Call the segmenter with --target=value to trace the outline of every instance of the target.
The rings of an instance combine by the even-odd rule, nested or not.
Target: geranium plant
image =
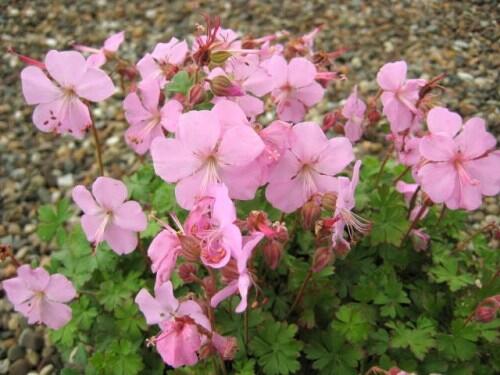
[[[41,131],[81,139],[91,135],[95,143],[99,174],[90,186],[76,185],[56,207],[40,207],[39,238],[56,245],[48,268],[19,263],[10,247],[2,246],[2,257],[17,266],[17,276],[2,282],[8,299],[30,324],[46,324],[65,362],[62,374],[267,374],[405,374],[410,373],[491,374],[500,372],[496,316],[500,307],[499,254],[488,245],[499,238],[498,224],[492,221],[474,231],[467,223],[467,212],[479,208],[484,196],[496,196],[500,190],[500,153],[482,118],[463,120],[457,113],[438,104],[445,100],[441,74],[432,79],[409,78],[406,61],[389,62],[380,68],[376,78],[380,90],[366,99],[336,68],[335,61],[344,51],[320,52],[313,43],[320,28],[298,38],[285,32],[254,38],[221,27],[219,19],[206,17],[206,26],[198,26],[193,40],[172,39],[158,44],[136,63],[121,57],[119,46],[126,40],[123,31],[109,37],[100,48],[75,45],[72,51],[49,51],[42,61],[18,55],[28,65],[19,73],[26,104],[34,105],[33,124]],[[99,133],[92,116],[93,103],[121,99],[125,118],[124,140],[141,165],[119,179],[108,176]],[[332,80],[353,87],[349,97],[331,105],[330,113],[314,114],[309,110],[328,97]],[[386,144],[385,156],[363,154],[355,144],[366,135]],[[67,222],[78,214],[78,223]]]

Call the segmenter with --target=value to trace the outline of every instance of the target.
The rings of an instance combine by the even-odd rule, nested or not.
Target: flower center
[[[306,194],[308,197],[315,193],[317,190],[313,175],[315,172],[314,168],[309,164],[304,164],[300,170],[296,178],[300,178],[302,180],[303,190]]]

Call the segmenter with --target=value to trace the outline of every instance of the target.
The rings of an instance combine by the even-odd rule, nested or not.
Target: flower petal
[[[176,139],[180,140],[189,150],[202,155],[206,155],[211,153],[215,147],[221,134],[221,125],[216,114],[210,111],[202,110],[204,111],[192,111],[185,113],[180,116],[178,128],[176,135]]]
[[[88,68],[81,80],[75,87],[75,92],[81,97],[93,102],[99,102],[104,100],[113,95],[115,91],[115,87],[110,77],[103,71],[97,68]]]
[[[328,140],[328,146],[320,153],[318,160],[314,165],[315,170],[321,173],[332,176],[339,173],[354,160],[354,153],[351,142],[345,137],[336,137]]]
[[[402,86],[406,79],[407,71],[407,65],[405,61],[395,61],[397,62],[388,63],[383,66],[382,67],[377,74],[377,82],[380,87],[384,90],[389,91],[396,91]]]
[[[118,207],[126,200],[128,193],[127,189],[124,183],[118,180],[108,177],[98,177],[95,181],[92,186],[92,191],[93,195],[100,206],[104,208],[109,210],[113,210]]]
[[[211,111],[218,117],[218,120],[222,127],[223,131],[235,126],[244,126],[249,127],[249,123],[244,112],[240,106],[236,103],[232,101],[225,99],[220,99],[214,106]]]
[[[70,301],[76,297],[76,291],[73,285],[64,275],[60,274],[54,274],[50,276],[50,280],[47,286],[44,291],[48,299],[55,302],[66,303]]]
[[[127,254],[131,253],[137,247],[138,239],[136,232],[124,229],[118,226],[113,223],[109,223],[106,228],[104,235],[104,240],[106,241],[113,251],[120,255]]]
[[[318,82],[315,81],[310,84],[306,86],[296,89],[293,93],[293,98],[294,98],[302,102],[305,106],[309,107],[313,106],[322,100],[325,90]]]
[[[443,107],[433,107],[429,112],[427,116],[427,124],[430,132],[435,133],[443,133],[449,137],[453,137],[459,131],[462,126],[462,119],[460,115],[447,109]]]
[[[238,125],[230,128],[225,132],[220,143],[218,151],[218,162],[228,165],[235,166],[243,166],[248,164],[255,160],[264,149],[265,146],[263,142],[256,132],[251,127]]]
[[[418,172],[418,173],[423,191],[429,195],[433,202],[438,203],[442,203],[448,200],[453,192],[458,181],[457,182],[458,177],[455,169],[451,163],[443,162],[436,163],[430,163],[423,166]]]
[[[72,199],[79,207],[83,212],[90,215],[98,213],[100,211],[100,207],[96,203],[91,193],[86,187],[82,185],[77,185],[72,190]]]
[[[50,50],[45,57],[45,64],[50,76],[56,80],[61,86],[66,87],[76,86],[81,81],[87,70],[87,66],[86,61],[82,54],[76,51],[64,51],[60,52],[55,50]]]
[[[478,158],[490,150],[494,149],[496,144],[496,139],[492,134],[486,131],[485,121],[477,116],[469,120],[464,124],[462,132],[455,139],[462,154],[465,158],[472,159]]]
[[[45,269],[41,267],[36,268],[32,269],[30,266],[24,265],[19,267],[17,271],[18,276],[23,280],[28,288],[35,291],[43,291],[49,283],[50,277],[49,273]]]
[[[457,147],[456,144],[452,138],[442,133],[437,133],[435,134],[427,135],[422,138],[419,144],[419,150],[421,155],[425,158],[429,160],[436,161],[447,161],[452,159],[455,155],[457,151]]]
[[[276,55],[271,58],[266,66],[267,71],[268,71],[272,78],[273,86],[275,88],[279,88],[283,86],[287,83],[288,67],[286,60],[282,56]]]
[[[291,142],[291,149],[293,153],[303,163],[313,163],[317,158],[330,144],[322,129],[314,122],[303,122],[292,127],[292,132],[293,134]]]
[[[41,303],[40,317],[42,322],[46,324],[50,328],[54,329],[58,329],[64,326],[71,320],[72,316],[72,311],[70,307],[62,303],[49,301],[50,300],[43,299]]]
[[[292,58],[288,65],[287,74],[287,80],[289,84],[293,87],[298,88],[304,87],[310,85],[314,80],[317,72],[314,64],[308,60],[302,57],[295,57],[297,58]]]
[[[135,201],[127,201],[115,209],[113,213],[113,222],[118,226],[124,229],[131,230],[131,231],[140,232],[146,229],[147,225],[147,221],[146,216],[143,211],[140,205]]]
[[[48,103],[54,101],[61,97],[62,93],[60,89],[54,85],[40,68],[33,66],[28,66],[22,70],[21,75],[22,91],[27,104],[33,105],[31,104]]]
[[[3,281],[2,286],[6,294],[7,298],[13,305],[17,305],[22,303],[30,299],[34,296],[34,292],[30,289],[21,277],[15,277]]]

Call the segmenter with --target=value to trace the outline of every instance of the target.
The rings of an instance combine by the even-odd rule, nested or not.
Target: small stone
[[[36,352],[30,349],[28,349],[25,357],[32,366],[36,366],[39,362],[40,358],[40,355]]]
[[[54,370],[54,366],[51,364],[46,365],[48,366],[43,367],[41,371],[40,370],[40,375],[48,375],[52,374]]]
[[[31,367],[27,360],[23,359],[19,359],[11,365],[9,371],[9,375],[25,375],[30,371]]]
[[[39,351],[43,348],[44,344],[44,342],[43,337],[36,333],[30,328],[26,328],[21,334],[19,338],[19,344],[27,348],[35,351]]]
[[[471,81],[475,78],[470,74],[465,72],[461,72],[461,71],[457,73],[458,78],[462,80],[463,81]]]
[[[74,185],[74,178],[72,174],[67,174],[57,178],[57,185],[60,187],[70,187]]]
[[[13,347],[11,347],[8,351],[8,355],[7,353],[8,359],[12,362],[14,362],[19,359],[24,357],[25,353],[25,349],[22,347],[17,345]]]
[[[0,360],[0,374],[7,374],[9,369],[10,364],[10,360],[8,358],[6,359]]]
[[[12,331],[15,331],[20,327],[21,323],[21,316],[18,314],[13,314],[9,320],[8,323],[8,329]]]

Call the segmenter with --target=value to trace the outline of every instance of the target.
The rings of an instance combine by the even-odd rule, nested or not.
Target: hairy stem
[[[383,160],[378,173],[376,177],[375,183],[375,187],[378,187],[379,183],[380,180],[386,165],[394,149],[394,145],[391,145],[388,150],[384,159],[385,160]]]
[[[407,166],[394,180],[393,183],[395,184],[406,175],[406,174],[411,168],[411,166]]]
[[[289,314],[291,314],[300,302],[302,299],[307,285],[311,278],[313,274],[312,268],[310,268],[302,284],[290,309]]]
[[[407,216],[407,218],[410,218],[411,214],[412,211],[415,206],[418,194],[420,190],[420,185],[419,185],[412,196],[410,200]]]
[[[102,157],[102,153],[98,134],[94,119],[92,113],[89,108],[89,112],[91,117],[91,129],[93,137],[95,147],[96,151],[96,157],[98,164],[100,175],[100,176],[104,176],[104,169]]]
[[[424,203],[418,212],[415,218],[412,222],[401,242],[401,245],[399,246],[402,246],[409,236],[412,230],[415,229],[416,226],[419,221],[427,208],[427,204],[425,203]]]

